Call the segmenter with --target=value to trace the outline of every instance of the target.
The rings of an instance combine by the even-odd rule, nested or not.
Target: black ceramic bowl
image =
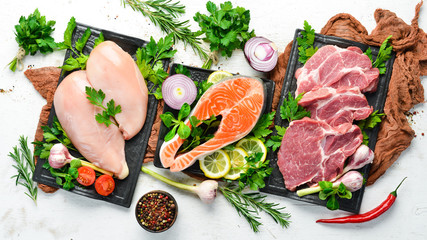
[[[159,190],[155,190],[147,193],[142,196],[138,201],[135,208],[135,214],[137,221],[141,227],[150,232],[157,233],[165,231],[169,229],[173,225],[176,220],[178,212],[178,206],[176,201],[172,195],[164,191]]]

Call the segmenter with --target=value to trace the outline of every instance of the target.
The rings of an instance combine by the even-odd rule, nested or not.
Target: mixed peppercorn
[[[176,215],[177,206],[174,199],[166,194],[161,192],[151,192],[144,195],[137,204],[136,211],[136,216],[140,224],[147,229],[153,231],[158,232],[163,231],[169,228],[174,222]]]

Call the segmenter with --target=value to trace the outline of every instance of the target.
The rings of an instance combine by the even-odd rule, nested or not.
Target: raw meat
[[[278,154],[278,160],[277,165],[284,178],[286,188],[294,192],[298,186],[307,183],[316,183],[323,180],[331,180],[342,172],[345,160],[354,153],[361,143],[363,138],[360,128],[354,124],[345,132],[340,132],[324,122],[312,119],[306,117],[302,119],[291,122],[283,138]]]
[[[329,87],[323,87],[321,88],[314,89],[305,94],[298,104],[308,109],[311,113],[311,118],[324,121],[333,127],[337,128],[341,126],[345,129],[347,128],[343,125],[352,125],[353,120],[361,120],[367,118],[372,113],[373,109],[369,104],[365,96],[360,92],[359,88],[355,87],[351,88],[343,87],[336,89]]]
[[[86,71],[76,71],[67,76],[58,87],[54,96],[54,105],[56,114],[59,121],[73,144],[84,157],[95,165],[106,170],[113,172],[117,178],[122,179],[128,176],[129,170],[125,158],[124,148],[125,142],[122,134],[118,128],[113,124],[108,127],[104,124],[98,123],[95,119],[96,114],[102,112],[101,108],[92,105],[86,97],[85,86],[91,86],[87,79]]]
[[[192,165],[198,159],[246,136],[253,128],[260,117],[263,109],[265,95],[263,82],[259,79],[237,76],[218,83],[209,88],[202,96],[194,108],[190,116],[195,116],[200,120],[204,120],[208,119],[213,115],[217,116],[222,114],[222,119],[218,128],[213,138],[186,153],[176,157],[177,152],[184,141],[177,135],[171,140],[162,144],[160,151],[160,159],[164,167],[170,167],[170,171],[180,171]],[[187,118],[186,125],[191,126]]]
[[[110,41],[105,41],[97,46],[91,53],[87,62],[87,77],[92,86],[97,90],[102,89],[106,96],[104,102],[105,104],[113,98],[117,106],[121,104],[122,112],[116,115],[116,119],[123,134],[125,140],[131,139],[135,135],[140,132],[145,122],[147,109],[148,95],[148,91],[143,77],[137,66],[131,56],[120,48],[118,45]]]
[[[318,86],[323,87],[329,86],[335,88],[343,86],[352,87],[358,87],[363,92],[375,92],[377,88],[379,74],[379,70],[376,68],[372,68],[372,63],[368,56],[364,54],[358,47],[350,47],[346,49],[331,45],[327,45],[322,47],[308,60],[304,66],[296,71],[297,85],[296,95],[305,92],[307,92]]]

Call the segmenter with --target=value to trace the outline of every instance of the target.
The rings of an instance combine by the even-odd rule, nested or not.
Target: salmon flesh
[[[175,172],[183,170],[194,164],[196,160],[241,139],[251,132],[261,115],[263,111],[266,94],[263,82],[259,79],[241,76],[234,76],[223,80],[210,87],[202,96],[186,120],[185,123],[191,128],[189,117],[194,116],[200,120],[208,120],[212,115],[217,116],[221,115],[222,119],[219,125],[218,130],[214,133],[214,137],[186,153],[176,156],[180,146],[185,142],[177,134],[169,141],[163,143],[159,154],[162,165],[166,168],[170,167],[170,171]]]

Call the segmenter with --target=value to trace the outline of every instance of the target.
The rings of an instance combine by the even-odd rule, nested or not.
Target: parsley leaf
[[[288,97],[287,99],[285,98],[280,108],[280,115],[283,120],[287,120],[289,122],[296,120],[302,119],[304,117],[309,117],[311,116],[310,112],[306,110],[301,106],[298,105],[299,100],[301,100],[303,93],[299,94],[295,99],[289,91]]]
[[[380,73],[381,74],[385,74],[386,70],[385,62],[389,59],[391,58],[393,48],[389,42],[389,41],[392,36],[393,35],[389,35],[384,41],[380,47],[378,55],[375,61],[373,61],[371,48],[368,48],[365,53],[365,54],[369,56],[373,64],[372,63],[373,68],[378,68]]]
[[[265,183],[264,179],[270,175],[271,175],[273,168],[269,167],[269,159],[261,163],[259,161],[261,160],[263,153],[256,153],[249,156],[245,157],[247,164],[247,170],[245,173],[241,173],[239,179],[239,189],[241,190],[248,185],[250,189],[255,191],[261,188],[265,188]]]
[[[299,59],[297,60],[303,64],[305,64],[310,57],[313,56],[318,49],[318,47],[314,48],[313,46],[315,37],[315,30],[309,25],[307,21],[304,21],[304,31],[300,32],[302,36],[297,38],[298,47],[299,53]]]
[[[266,143],[266,147],[271,147],[273,151],[276,151],[281,145],[282,140],[287,128],[276,125],[275,124],[275,128],[277,132],[277,135],[274,135],[269,138]]]
[[[252,129],[251,134],[252,134],[263,142],[265,142],[265,137],[266,137],[272,133],[273,131],[269,129],[269,127],[272,123],[276,112],[275,111],[265,114],[263,114],[256,124],[254,128]]]
[[[76,20],[72,16],[67,25],[67,27],[64,33],[64,42],[59,44],[61,48],[66,49],[70,49],[72,52],[69,57],[69,58],[65,60],[65,64],[61,67],[65,71],[71,71],[76,69],[80,69],[85,70],[87,61],[90,55],[83,54],[83,50],[87,43],[92,33],[91,28],[87,28],[81,37],[75,42],[75,45],[73,49],[72,42],[72,35],[76,27]],[[99,44],[105,40],[102,31],[99,36],[95,39],[95,43],[94,48]]]
[[[103,109],[103,112],[95,115],[95,118],[98,123],[105,124],[108,128],[111,123],[117,126],[118,126],[118,124],[115,118],[116,113],[117,114],[122,112],[121,107],[120,105],[116,106],[114,100],[112,99],[107,103],[107,107],[103,107],[103,102],[105,98],[105,93],[100,89],[97,91],[93,88],[86,86],[85,91],[87,95],[87,99],[91,102],[90,103]]]
[[[378,113],[378,110],[377,110],[370,114],[370,115],[368,118],[358,121],[357,124],[362,131],[363,136],[363,140],[362,144],[368,145],[369,141],[369,137],[366,132],[365,130],[368,129],[372,129],[378,125],[378,123],[381,123],[383,115],[384,116],[386,115],[383,113]]]
[[[58,48],[58,45],[50,35],[51,35],[54,30],[55,21],[46,21],[46,17],[41,15],[38,9],[35,9],[35,11],[27,17],[21,16],[19,20],[19,24],[15,25],[15,39],[19,46],[20,47],[17,54],[14,58],[8,65],[10,70],[15,71],[17,67],[21,70],[23,69],[23,65],[22,60],[25,56],[29,54],[34,55],[38,52],[44,54],[52,52]]]
[[[235,49],[243,49],[246,41],[255,36],[254,30],[249,31],[250,15],[250,11],[240,7],[233,8],[232,3],[229,1],[222,3],[219,7],[210,1],[205,4],[210,16],[197,12],[193,18],[198,23],[201,30],[196,33],[199,35],[205,34],[204,40],[210,43],[210,51],[215,54],[219,52],[222,56],[231,57],[232,53]],[[209,69],[212,63],[212,58],[210,58],[204,63],[203,67]]]
[[[161,87],[164,80],[168,77],[168,73],[163,70],[163,64],[161,60],[166,59],[172,58],[177,51],[178,50],[172,50],[173,42],[173,37],[171,33],[164,38],[160,38],[157,44],[153,37],[150,38],[150,42],[144,47],[138,48],[136,52],[136,63],[144,78],[145,79],[152,82],[154,85],[149,92],[154,95],[158,99],[162,99]]]
[[[191,74],[189,70],[184,66],[180,64],[177,64],[175,68],[175,70],[174,68],[176,74],[181,74],[185,75],[190,78],[191,78]]]

